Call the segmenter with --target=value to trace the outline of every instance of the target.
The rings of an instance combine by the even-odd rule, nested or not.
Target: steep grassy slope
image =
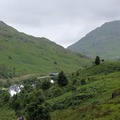
[[[77,84],[77,88],[75,91],[71,91],[63,95],[53,99],[47,102],[50,102],[53,106],[57,105],[61,105],[56,109],[60,109],[51,113],[52,117],[52,120],[63,120],[61,119],[68,120],[112,120],[119,120],[120,114],[119,116],[120,108],[120,85],[120,70],[116,69],[119,68],[120,68],[120,66],[116,66],[113,62],[111,67],[111,63],[105,63],[107,64],[103,64],[100,66],[94,66],[90,68],[80,72],[83,72],[81,73],[80,77],[83,78],[81,77],[85,78],[87,84],[82,86]],[[100,75],[99,72],[95,74],[93,74],[95,70],[98,71],[96,70],[102,71]],[[111,72],[109,71],[108,66],[110,65]],[[87,71],[89,74],[89,78],[87,74],[85,76],[85,74]],[[112,96],[113,92],[115,96],[115,97]],[[105,72],[108,74],[104,74],[104,71],[105,70]],[[84,75],[84,76],[81,76],[83,73]],[[62,106],[62,108],[58,108],[61,106]],[[104,69],[103,68],[106,68],[106,70]],[[90,71],[91,69],[91,73]]]
[[[109,22],[104,24],[100,27],[97,28],[89,33],[84,37],[81,39],[76,43],[68,47],[68,49],[73,51],[82,53],[83,54],[92,58],[96,58],[94,57],[98,55],[102,58],[109,59],[119,59],[120,57],[119,53],[120,49],[120,21],[112,21],[114,22]]]
[[[95,95],[93,97],[89,99],[85,99],[82,103],[76,106],[71,107],[65,110],[60,110],[52,113],[52,116],[53,120],[62,120],[64,117],[64,120],[99,120],[119,120],[119,115],[120,109],[119,111],[120,105],[120,100],[119,102],[120,95],[119,95],[115,98],[112,99],[112,95],[113,91],[114,91],[119,88],[120,81],[119,77],[120,72],[118,73],[116,73],[104,76],[98,77],[95,78],[98,79],[90,84],[78,88],[78,92],[83,91],[82,93],[90,93]]]
[[[81,72],[80,70],[80,76],[84,77],[84,76],[86,77],[89,76],[87,77],[91,76],[102,75],[106,75],[110,73],[117,72],[118,71],[119,73],[120,69],[120,62],[105,62],[99,65],[95,65],[82,70]]]
[[[64,49],[64,48],[45,38],[38,38],[21,33],[9,26],[2,22],[0,22],[0,65],[3,64],[6,66],[10,67],[15,68],[16,72],[16,74],[21,74],[36,73],[40,73],[57,72],[60,70],[72,71],[79,68],[80,67],[87,65],[87,64],[89,60],[85,58],[81,55],[77,55],[74,53]]]

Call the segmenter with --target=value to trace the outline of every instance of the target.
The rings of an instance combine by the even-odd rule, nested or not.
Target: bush
[[[85,79],[82,79],[81,81],[81,85],[86,85],[86,83]]]
[[[0,90],[0,107],[1,107],[9,103],[10,98],[10,94],[6,91]]]
[[[115,90],[114,90],[112,94],[112,99],[118,96],[120,96],[120,88]]]
[[[45,80],[42,84],[42,89],[45,90],[49,89],[51,86],[51,82],[49,80]]]
[[[27,112],[26,119],[27,120],[51,120],[50,115],[48,110],[45,106],[41,105],[36,104],[38,103],[33,103],[29,105],[28,106],[26,112]]]
[[[76,91],[78,89],[74,86],[72,86],[71,89],[71,91]]]
[[[58,97],[58,96],[62,95],[62,90],[58,87],[54,89],[53,94],[54,97]]]
[[[72,85],[76,85],[78,81],[79,80],[75,79],[72,81]]]

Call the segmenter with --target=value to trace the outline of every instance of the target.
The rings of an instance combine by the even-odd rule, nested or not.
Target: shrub
[[[45,90],[49,89],[51,86],[51,82],[49,80],[45,80],[42,84],[42,89]]]
[[[81,81],[81,85],[86,85],[86,83],[85,79],[82,79]]]
[[[76,91],[78,89],[74,86],[72,86],[71,89],[71,91]]]
[[[37,103],[33,103],[29,105],[28,106],[26,111],[26,113],[27,111],[26,120],[50,120],[51,119],[50,116],[48,109],[44,106],[42,105],[38,105]]]
[[[58,97],[58,96],[62,95],[62,90],[58,87],[54,89],[53,94],[54,97]]]
[[[116,97],[116,96],[120,96],[120,88],[115,90],[114,90],[112,94],[112,99]]]

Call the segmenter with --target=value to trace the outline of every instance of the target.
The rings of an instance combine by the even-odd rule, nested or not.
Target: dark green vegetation
[[[50,79],[54,79],[55,83],[53,84],[50,83],[48,78],[39,80],[35,78],[30,78],[19,82],[18,84],[22,84],[26,87],[24,88],[23,88],[21,92],[12,98],[10,98],[8,94],[4,91],[5,92],[2,96],[0,101],[2,106],[2,111],[8,110],[7,111],[7,116],[13,116],[13,120],[18,117],[16,116],[22,115],[28,120],[33,120],[37,118],[43,118],[43,120],[49,120],[51,117],[51,120],[106,120],[119,120],[120,116],[119,114],[120,112],[120,62],[110,62],[104,61],[106,62],[99,64],[101,65],[93,65],[90,67],[84,69],[80,69],[75,72],[71,74],[66,74],[62,71],[59,77],[53,77]],[[68,82],[65,86],[61,86],[58,84],[58,80],[61,75],[66,76]],[[6,116],[1,112],[1,116],[5,118],[6,120]],[[4,104],[2,104],[3,102],[4,100]],[[32,108],[32,113],[31,111]]]
[[[119,53],[120,49],[119,45],[120,47],[120,21],[115,21],[111,22],[108,22],[104,24],[100,27],[97,28],[89,33],[84,37],[81,39],[76,43],[68,47],[68,49],[79,53],[83,53],[82,54],[87,56],[91,58],[95,58],[96,56],[100,56],[101,58],[108,59],[120,59],[120,55]]]
[[[44,80],[42,81],[35,78],[29,78],[29,79],[22,81],[18,82],[18,84],[23,84],[24,86],[24,88],[22,88],[20,93],[11,97],[10,98],[10,94],[7,91],[7,89],[1,90],[0,93],[0,109],[1,107],[0,116],[0,120],[12,120],[16,119],[20,116],[22,115],[27,120],[50,120],[51,118],[49,113],[49,109],[46,104],[45,101],[46,99],[44,94],[45,90],[43,87],[43,84],[45,84]],[[5,116],[4,111],[8,112],[7,113]],[[51,84],[50,81],[49,84]],[[3,86],[2,86],[0,87],[5,87]],[[49,89],[48,87],[47,89]]]
[[[58,75],[58,85],[61,86],[66,86],[68,84],[68,80],[63,71],[61,71]]]
[[[100,63],[100,57],[98,56],[96,56],[95,61],[95,65],[99,65]]]
[[[28,35],[18,32],[18,31],[2,22],[0,22],[0,73],[2,72],[1,76],[0,77],[12,77],[20,75],[24,75],[34,73],[41,73],[58,72],[62,70],[69,72],[73,71],[79,68],[80,67],[86,66],[88,63],[90,61],[80,54],[76,54],[67,50],[64,49],[64,48],[45,38],[39,38]],[[1,71],[1,67],[4,66],[5,70],[2,69],[2,71]]]

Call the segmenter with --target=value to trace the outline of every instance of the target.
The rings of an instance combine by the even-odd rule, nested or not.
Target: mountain
[[[67,48],[68,49],[72,51],[76,52],[80,53],[79,52],[89,57],[94,58],[97,56],[99,56],[104,59],[120,59],[120,55],[119,53],[120,49],[119,45],[120,47],[120,20],[117,21],[107,22],[102,25],[102,26],[97,28],[89,33],[84,37],[79,40],[79,41],[72,45]]]
[[[15,29],[9,26],[5,23],[1,21],[0,22],[0,71],[1,75],[2,73],[4,74],[7,67],[7,71],[11,71],[12,68],[16,74],[19,75],[25,74],[36,73],[42,73],[57,72],[61,70],[65,70],[66,72],[73,71],[88,64],[89,59],[87,59],[83,56],[80,54],[76,54],[67,50],[62,47],[51,41],[46,38],[42,38],[36,37],[31,36],[24,33],[19,32]],[[1,74],[1,70],[3,71]]]

